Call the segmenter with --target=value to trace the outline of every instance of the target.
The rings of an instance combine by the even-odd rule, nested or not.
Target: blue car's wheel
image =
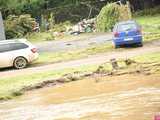
[[[143,43],[139,43],[138,45],[139,47],[143,47]]]
[[[115,44],[114,47],[115,49],[120,48],[118,47],[120,46]]]
[[[116,44],[116,42],[112,42],[113,48],[117,49],[118,47],[119,49],[119,45]]]

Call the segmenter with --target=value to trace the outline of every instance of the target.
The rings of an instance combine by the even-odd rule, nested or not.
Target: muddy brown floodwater
[[[105,77],[87,78],[83,80],[78,81],[69,83],[55,87],[44,88],[39,90],[36,90],[31,92],[27,92],[25,95],[13,100],[0,103],[0,120],[153,120],[154,116],[160,112],[160,75],[150,75],[146,76],[137,74],[127,75],[111,77]]]

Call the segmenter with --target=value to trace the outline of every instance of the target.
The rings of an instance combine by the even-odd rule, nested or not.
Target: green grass
[[[159,52],[156,52],[152,53],[146,54],[132,58],[138,62],[159,62],[160,60],[160,53]]]
[[[35,64],[32,65],[43,64],[45,64],[61,62],[72,60],[76,60],[78,59],[85,58],[91,55],[94,55],[107,52],[114,51],[120,51],[125,50],[128,48],[123,48],[115,49],[112,44],[111,42],[107,42],[107,43],[99,45],[95,45],[85,49],[76,50],[59,52],[52,52],[40,53],[38,61],[37,60]],[[150,42],[154,40],[157,40],[155,36],[149,36],[144,38],[144,43]]]
[[[40,64],[53,63],[65,61],[74,60],[87,57],[90,55],[94,55],[98,53],[103,53],[109,51],[114,50],[111,43],[109,42],[107,43],[106,43],[102,45],[98,45],[94,46],[84,49],[79,50],[67,51],[66,53],[66,51],[54,53],[50,52],[46,53],[40,53],[39,59],[36,63],[36,64]]]
[[[55,39],[53,35],[52,36],[50,32],[40,32],[38,33],[31,33],[31,34],[26,36],[26,38],[30,41],[34,43],[44,42],[54,40]]]
[[[94,55],[107,52],[114,51],[122,51],[128,49],[126,48],[121,48],[117,49],[113,48],[113,46],[111,42],[106,43],[101,45],[92,46],[88,48],[84,49],[76,50],[59,52],[52,52],[40,53],[38,61],[37,61],[32,65],[35,66],[33,65],[45,64],[54,63],[67,61],[81,59],[81,58],[85,58],[91,55]],[[144,43],[153,41],[155,38],[154,36],[152,40],[149,36],[150,39],[146,39],[145,37]]]
[[[142,25],[144,31],[147,32],[154,32],[152,33],[160,32],[160,15],[156,15],[152,16],[141,16],[135,17],[136,21],[140,24]]]
[[[39,58],[38,62],[35,63],[37,64],[44,64],[60,62],[65,61],[74,60],[87,57],[90,55],[93,55],[99,53],[107,52],[115,50],[112,46],[112,44],[108,42],[108,43],[93,46],[93,45],[88,48],[75,50],[65,52],[47,53],[41,53]],[[148,33],[149,31],[149,34],[144,34],[144,43],[150,42],[156,40],[160,40],[160,19],[160,15],[157,15],[153,16],[139,16],[134,18],[141,24],[143,28],[143,32]],[[62,38],[62,39],[66,39],[64,40],[71,39],[69,40],[82,39],[80,40],[86,39],[90,37],[99,34],[97,33],[91,33],[89,34],[84,34],[76,36],[71,36],[69,35],[64,37],[63,35]],[[156,27],[151,27],[154,26]],[[35,41],[37,40],[32,40]],[[159,27],[157,27],[158,25]]]
[[[134,18],[142,27],[143,34],[144,32],[145,34],[144,33],[144,38],[145,42],[147,42],[155,40],[160,40],[160,14],[156,14],[158,15],[148,16],[138,16]]]
[[[104,33],[82,33],[78,35],[72,35],[66,34],[59,36],[55,36],[55,40],[61,40],[68,41],[81,40],[85,40],[91,38],[89,37],[93,37],[100,34],[106,34]]]
[[[4,79],[0,78],[0,98],[11,98],[14,96],[20,95],[22,94],[18,91],[21,89],[26,86],[34,85],[38,83],[40,83],[46,80],[54,78],[59,77],[67,73],[72,73],[75,71],[83,71],[81,72],[90,71],[94,71],[97,69],[98,65],[90,66],[92,65],[88,66],[83,66],[78,68],[66,69],[54,71],[50,71],[28,75],[18,76],[10,78],[10,77]],[[112,46],[111,42],[101,45],[92,46],[89,48],[65,52],[49,53],[41,53],[38,61],[37,64],[43,64],[59,62],[64,61],[73,60],[81,58],[88,57],[89,55],[93,55],[99,53],[107,52],[115,50]],[[154,40],[159,39],[160,37],[159,35],[160,31],[158,27],[153,27],[152,29],[152,25],[156,26],[160,25],[160,15],[157,15],[153,16],[148,16],[136,17],[136,20],[142,25],[145,32],[148,32],[155,33],[150,35],[145,36],[145,38],[144,42],[148,42]],[[139,62],[159,62],[160,60],[160,53],[149,53],[151,54],[147,54],[135,57],[133,59]],[[37,33],[34,35],[28,36],[32,42],[40,42],[44,41],[49,40],[51,34],[49,33]],[[111,69],[111,65],[107,64],[105,65],[107,69]],[[82,36],[85,38],[87,35]],[[122,49],[118,49],[118,51],[120,50],[124,50]],[[67,39],[70,37],[69,35]]]
[[[44,81],[53,79],[58,78],[68,73],[72,73],[76,71],[80,72],[84,72],[95,71],[97,69],[98,65],[93,66],[89,65],[87,66],[81,66],[77,68],[75,68],[63,69],[54,71],[50,71],[39,73],[37,73],[29,75],[22,75],[14,77],[3,78],[3,80],[1,77],[0,82],[0,99],[2,98],[6,99],[8,98],[12,98],[19,94],[21,89],[25,87],[25,86],[29,86],[34,85],[38,83],[40,83]]]
[[[0,78],[0,99],[2,98],[6,99],[15,97],[22,94],[20,90],[25,87],[28,86],[32,85],[33,86],[38,83],[40,83],[47,80],[58,78],[64,75],[64,74],[77,72],[91,72],[96,71],[99,65],[85,65],[87,66],[83,66],[71,68],[52,71],[42,72],[43,73],[38,73],[27,75],[22,75],[14,77]],[[157,52],[155,53],[146,54],[132,58],[138,62],[159,62],[160,60],[160,53]],[[111,70],[112,68],[110,64],[108,63],[107,63],[103,65],[106,71],[107,70]],[[118,65],[123,66],[124,66],[124,63],[122,62]]]
[[[26,36],[26,37],[30,42],[37,43],[56,40],[68,41],[83,40],[90,39],[88,38],[93,37],[100,34],[105,34],[103,33],[83,33],[79,35],[74,35],[64,34],[59,36],[55,36],[50,32],[43,32],[35,33],[36,32],[32,33]]]

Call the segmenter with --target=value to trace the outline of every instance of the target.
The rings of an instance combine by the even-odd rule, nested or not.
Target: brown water
[[[144,75],[125,75],[125,76],[96,78],[92,78],[74,82],[65,84],[61,86],[59,86],[52,88],[46,88],[26,93],[25,95],[21,97],[11,101],[0,103],[0,120],[152,120],[157,113],[160,112],[160,75],[142,76]]]

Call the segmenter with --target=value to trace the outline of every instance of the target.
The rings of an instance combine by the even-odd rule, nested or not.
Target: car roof
[[[24,43],[28,40],[24,39],[12,39],[10,40],[2,40],[1,39],[0,44],[4,44],[15,43]]]

